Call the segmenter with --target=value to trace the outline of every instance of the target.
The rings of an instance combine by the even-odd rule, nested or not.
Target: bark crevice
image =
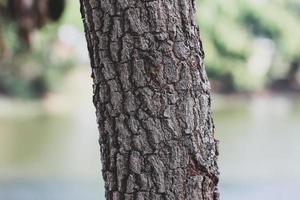
[[[202,45],[194,19],[195,11],[194,0],[175,0],[169,1],[153,0],[149,1],[139,0],[81,0],[81,8],[91,62],[94,93],[93,100],[95,106],[100,136],[99,141],[101,153],[102,169],[106,192],[106,199],[117,200],[215,200],[219,198],[217,187],[219,174],[216,161],[218,153],[217,142],[214,137],[214,127],[212,118],[211,105],[210,87],[203,63],[204,55]]]

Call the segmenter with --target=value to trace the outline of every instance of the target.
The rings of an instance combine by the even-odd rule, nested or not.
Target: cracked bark
[[[218,191],[217,142],[214,138],[214,128],[211,111],[211,104],[210,87],[203,63],[204,55],[198,29],[194,21],[195,7],[194,0],[172,0],[166,1],[156,0],[81,0],[81,11],[85,28],[87,43],[91,60],[94,93],[93,100],[95,106],[100,136],[99,140],[102,160],[102,172],[105,183],[106,199],[111,200],[215,200],[219,199]]]

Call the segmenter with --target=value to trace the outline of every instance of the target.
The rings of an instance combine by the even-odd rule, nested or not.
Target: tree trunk
[[[210,87],[203,63],[204,54],[194,18],[195,10],[195,0],[171,0],[167,1],[155,0],[81,0],[81,9],[91,61],[94,93],[93,101],[95,106],[100,136],[99,140],[101,152],[103,177],[105,182],[106,199],[113,200],[214,200],[219,199],[218,191],[217,142],[214,138],[214,127],[211,112]]]

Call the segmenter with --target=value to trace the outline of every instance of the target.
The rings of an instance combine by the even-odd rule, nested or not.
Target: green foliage
[[[300,2],[296,0],[256,0],[252,1],[244,0],[229,0],[223,1],[199,0],[197,6],[197,19],[201,28],[200,30],[206,54],[206,65],[209,76],[214,80],[223,80],[221,78],[230,74],[233,79],[234,87],[237,91],[252,90],[265,86],[267,80],[276,78],[274,71],[287,71],[291,62],[300,59]],[[253,54],[258,50],[254,43],[261,38],[268,39],[274,46],[272,61],[270,67],[263,77],[259,74],[251,74],[249,62]],[[283,66],[286,70],[281,70]]]
[[[59,52],[63,45],[59,45],[58,37],[57,35],[60,25],[66,24],[66,23],[74,27],[80,27],[81,22],[80,20],[79,3],[68,3],[67,9],[59,23],[50,23],[41,29],[34,32],[32,47],[30,51],[24,50],[21,46],[17,34],[17,29],[14,23],[6,19],[0,17],[0,31],[2,30],[5,43],[9,53],[5,56],[9,58],[0,59],[0,93],[23,98],[37,98],[42,96],[50,90],[54,90],[59,87],[62,79],[75,63],[75,59],[70,56],[64,56],[60,57]]]
[[[206,56],[205,61],[209,77],[214,81],[219,82],[227,88],[232,88],[237,91],[250,91],[264,87],[268,81],[284,75],[293,61],[300,60],[300,0],[294,0],[218,0],[214,1],[210,0],[197,0],[197,19],[200,26],[201,37],[203,41]],[[0,64],[1,68],[0,75],[0,91],[4,88],[14,95],[29,97],[36,96],[36,91],[41,90],[35,88],[36,83],[46,90],[55,88],[59,85],[59,81],[75,62],[73,59],[60,59],[54,53],[59,25],[67,24],[83,31],[81,18],[79,10],[79,1],[69,1],[67,8],[59,24],[50,24],[35,33],[35,40],[33,46],[33,52],[29,53],[25,53],[21,51],[15,28],[11,23],[1,22],[5,37],[5,42],[9,48],[11,55],[13,55],[11,63]],[[267,39],[274,47],[273,49],[269,47],[263,51],[272,51],[272,61],[269,68],[265,71],[258,74],[251,68],[255,67],[251,61],[255,53],[260,51],[256,44],[258,39]],[[27,76],[27,71],[31,71],[34,75]],[[259,59],[256,63],[262,63]]]
[[[67,72],[73,65],[72,60],[66,60],[59,62],[52,60],[49,52],[38,50],[40,51],[28,52],[20,52],[15,55],[13,60],[8,62],[1,63],[0,82],[0,89],[2,93],[5,93],[11,96],[15,96],[23,98],[35,98],[43,96],[47,92],[56,88],[59,84],[62,79]]]

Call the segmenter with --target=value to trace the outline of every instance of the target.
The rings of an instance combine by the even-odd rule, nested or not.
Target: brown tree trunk
[[[202,46],[194,19],[195,9],[195,4],[194,0],[94,0],[81,0],[81,10],[84,22],[88,47],[91,59],[92,75],[94,82],[94,102],[100,134],[100,144],[102,160],[102,170],[106,192],[106,199],[113,200],[214,200],[219,199],[217,188],[218,181],[217,154],[217,143],[214,137],[214,127],[211,112],[210,87],[204,67]]]

